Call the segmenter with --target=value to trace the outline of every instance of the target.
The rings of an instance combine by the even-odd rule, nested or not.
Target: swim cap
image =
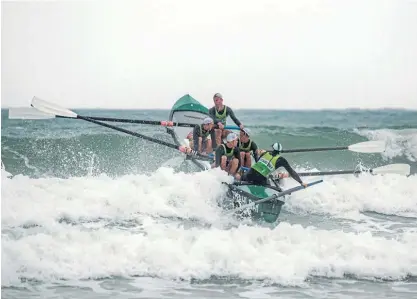
[[[222,99],[223,99],[222,95],[220,93],[216,93],[213,97],[213,99],[217,97],[218,97]]]
[[[249,137],[250,137],[251,133],[250,129],[246,128],[245,127],[242,131]]]
[[[229,133],[227,136],[226,140],[227,142],[231,142],[237,139],[238,137],[235,133],[231,132],[233,133]]]
[[[203,125],[210,124],[214,123],[212,118],[208,117],[206,117],[203,121]]]
[[[272,146],[273,150],[280,152],[282,151],[282,145],[278,142],[274,143]]]

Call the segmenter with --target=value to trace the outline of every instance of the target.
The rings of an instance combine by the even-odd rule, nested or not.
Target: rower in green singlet
[[[226,137],[231,131],[223,129],[226,124],[226,120],[228,116],[234,121],[236,125],[240,127],[240,130],[244,128],[243,124],[237,119],[233,111],[230,107],[223,104],[223,98],[220,93],[216,93],[213,97],[214,105],[213,107],[209,109],[208,113],[213,119],[216,126],[215,133],[212,134],[213,146],[214,148],[218,145],[222,143],[222,139]]]
[[[252,164],[251,156],[253,156],[255,160],[256,161],[257,161],[259,156],[259,152],[257,144],[251,139],[250,138],[250,131],[248,128],[244,128],[244,129],[240,131],[240,136],[239,140],[238,145],[240,151],[240,155],[241,165],[244,167],[250,168]]]
[[[234,132],[228,134],[226,138],[226,143],[222,143],[216,148],[215,155],[215,161],[212,165],[212,168],[219,167],[224,171],[227,171],[229,175],[234,176],[238,181],[240,178],[240,174],[237,173],[240,167],[240,152],[238,146],[237,148],[238,137]]]
[[[280,156],[280,152],[282,151],[282,145],[277,142],[272,145],[272,153],[262,150],[258,161],[242,176],[242,180],[254,183],[260,185],[266,185],[270,174],[280,167],[284,167],[288,172],[287,176],[281,175],[278,177],[281,178],[288,177],[288,174],[303,186],[307,188],[307,184],[302,182],[301,178],[299,176],[284,157]]]

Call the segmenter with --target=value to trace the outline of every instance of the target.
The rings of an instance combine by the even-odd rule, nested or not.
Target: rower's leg
[[[215,149],[216,149],[219,144],[218,142],[217,144],[217,136],[216,129],[213,129],[210,133],[210,138],[212,142],[212,148]]]
[[[229,159],[226,163],[226,167],[225,171],[230,175],[235,176],[233,177],[237,180],[240,180],[241,176],[238,172],[237,174],[237,169],[239,168],[240,162],[239,160],[235,158],[236,159],[230,160]],[[236,166],[237,164],[237,168]],[[236,161],[238,162],[235,162]]]
[[[245,154],[244,152],[244,163],[242,163],[243,166],[249,168],[251,167],[251,156],[250,152],[246,152]]]
[[[230,167],[229,174],[234,175],[235,175],[238,169],[239,165],[239,160],[237,158],[233,158],[230,162]]]
[[[194,150],[196,150],[192,147],[194,147],[193,138],[193,132],[191,132],[193,131],[189,132],[186,138],[187,140],[188,138],[189,146],[190,148]]]
[[[212,146],[212,140],[208,138],[206,140],[206,153],[211,153],[213,151]]]
[[[216,140],[216,144],[219,145],[222,143],[222,131],[224,130],[219,129],[215,129]]]
[[[245,167],[245,152],[241,151],[243,152],[240,152],[240,155],[241,165],[244,165]]]
[[[221,158],[221,162],[220,165],[222,170],[226,171],[227,163],[227,158],[226,156],[222,156]]]

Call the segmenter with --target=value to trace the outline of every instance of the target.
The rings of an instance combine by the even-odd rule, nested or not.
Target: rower
[[[250,168],[252,164],[251,156],[253,156],[255,160],[256,161],[257,161],[259,156],[259,152],[257,144],[252,140],[250,138],[250,131],[248,128],[244,128],[244,129],[240,131],[240,136],[238,144],[240,152],[240,156],[241,164],[243,167]]]
[[[234,176],[236,180],[240,180],[240,176],[237,172],[240,167],[240,152],[237,146],[238,136],[232,132],[227,135],[226,139],[226,143],[222,143],[216,148],[215,155],[215,161],[212,165],[212,168],[219,167],[224,171],[228,172],[228,174]]]
[[[264,150],[260,150],[260,156],[258,161],[246,172],[242,178],[242,180],[254,183],[260,185],[267,185],[269,175],[273,172],[280,167],[284,167],[286,169],[293,179],[300,183],[305,189],[307,186],[307,184],[302,182],[298,174],[293,169],[285,158],[279,155],[282,150],[282,146],[279,142],[275,142],[272,146],[273,151],[271,153]],[[289,177],[279,175],[278,178]]]
[[[200,153],[211,153],[212,151],[212,142],[210,134],[212,133],[214,127],[214,123],[212,118],[208,117],[203,120],[202,124],[196,125],[193,130],[192,136],[193,144],[189,144],[192,146],[194,150],[199,152]]]
[[[214,146],[220,145],[222,143],[222,139],[226,137],[231,131],[223,129],[226,124],[227,117],[230,116],[231,118],[240,129],[244,128],[242,123],[237,119],[233,111],[229,106],[223,105],[223,98],[220,93],[216,93],[213,97],[214,105],[213,107],[209,109],[209,114],[213,119],[216,126],[219,126],[215,130],[215,134],[212,135],[212,139],[214,139]]]

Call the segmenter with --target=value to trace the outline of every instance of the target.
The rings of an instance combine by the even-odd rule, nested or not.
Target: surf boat
[[[168,121],[162,121],[82,116],[72,111],[33,96],[31,107],[23,108],[9,108],[9,119],[38,119],[63,118],[83,120],[171,148],[183,153],[189,144],[187,137],[195,125],[200,124],[204,118],[208,116],[208,109],[188,94],[182,97],[175,102],[170,112]],[[268,184],[262,186],[246,182],[234,182],[228,185],[227,196],[233,201],[233,208],[229,211],[230,215],[238,213],[250,215],[254,219],[259,219],[271,223],[277,221],[286,196],[304,189],[303,185],[284,190],[271,177]],[[155,125],[166,127],[167,131],[173,138],[174,144],[160,140],[103,122],[112,122],[131,123]],[[348,150],[363,153],[382,153],[385,149],[385,143],[378,141],[368,141],[346,146],[319,148],[293,149],[283,150],[282,153],[341,150]],[[348,170],[324,172],[313,172],[299,173],[300,176],[316,176],[344,174],[355,174],[363,172],[368,172],[372,174],[379,174],[392,173],[410,175],[410,166],[406,164],[392,164],[372,169],[364,170]],[[184,159],[185,163],[193,163],[199,171],[209,170],[212,158],[192,150]],[[323,180],[316,180],[306,185],[309,187],[323,182]],[[230,130],[239,130],[238,126],[224,126]]]

